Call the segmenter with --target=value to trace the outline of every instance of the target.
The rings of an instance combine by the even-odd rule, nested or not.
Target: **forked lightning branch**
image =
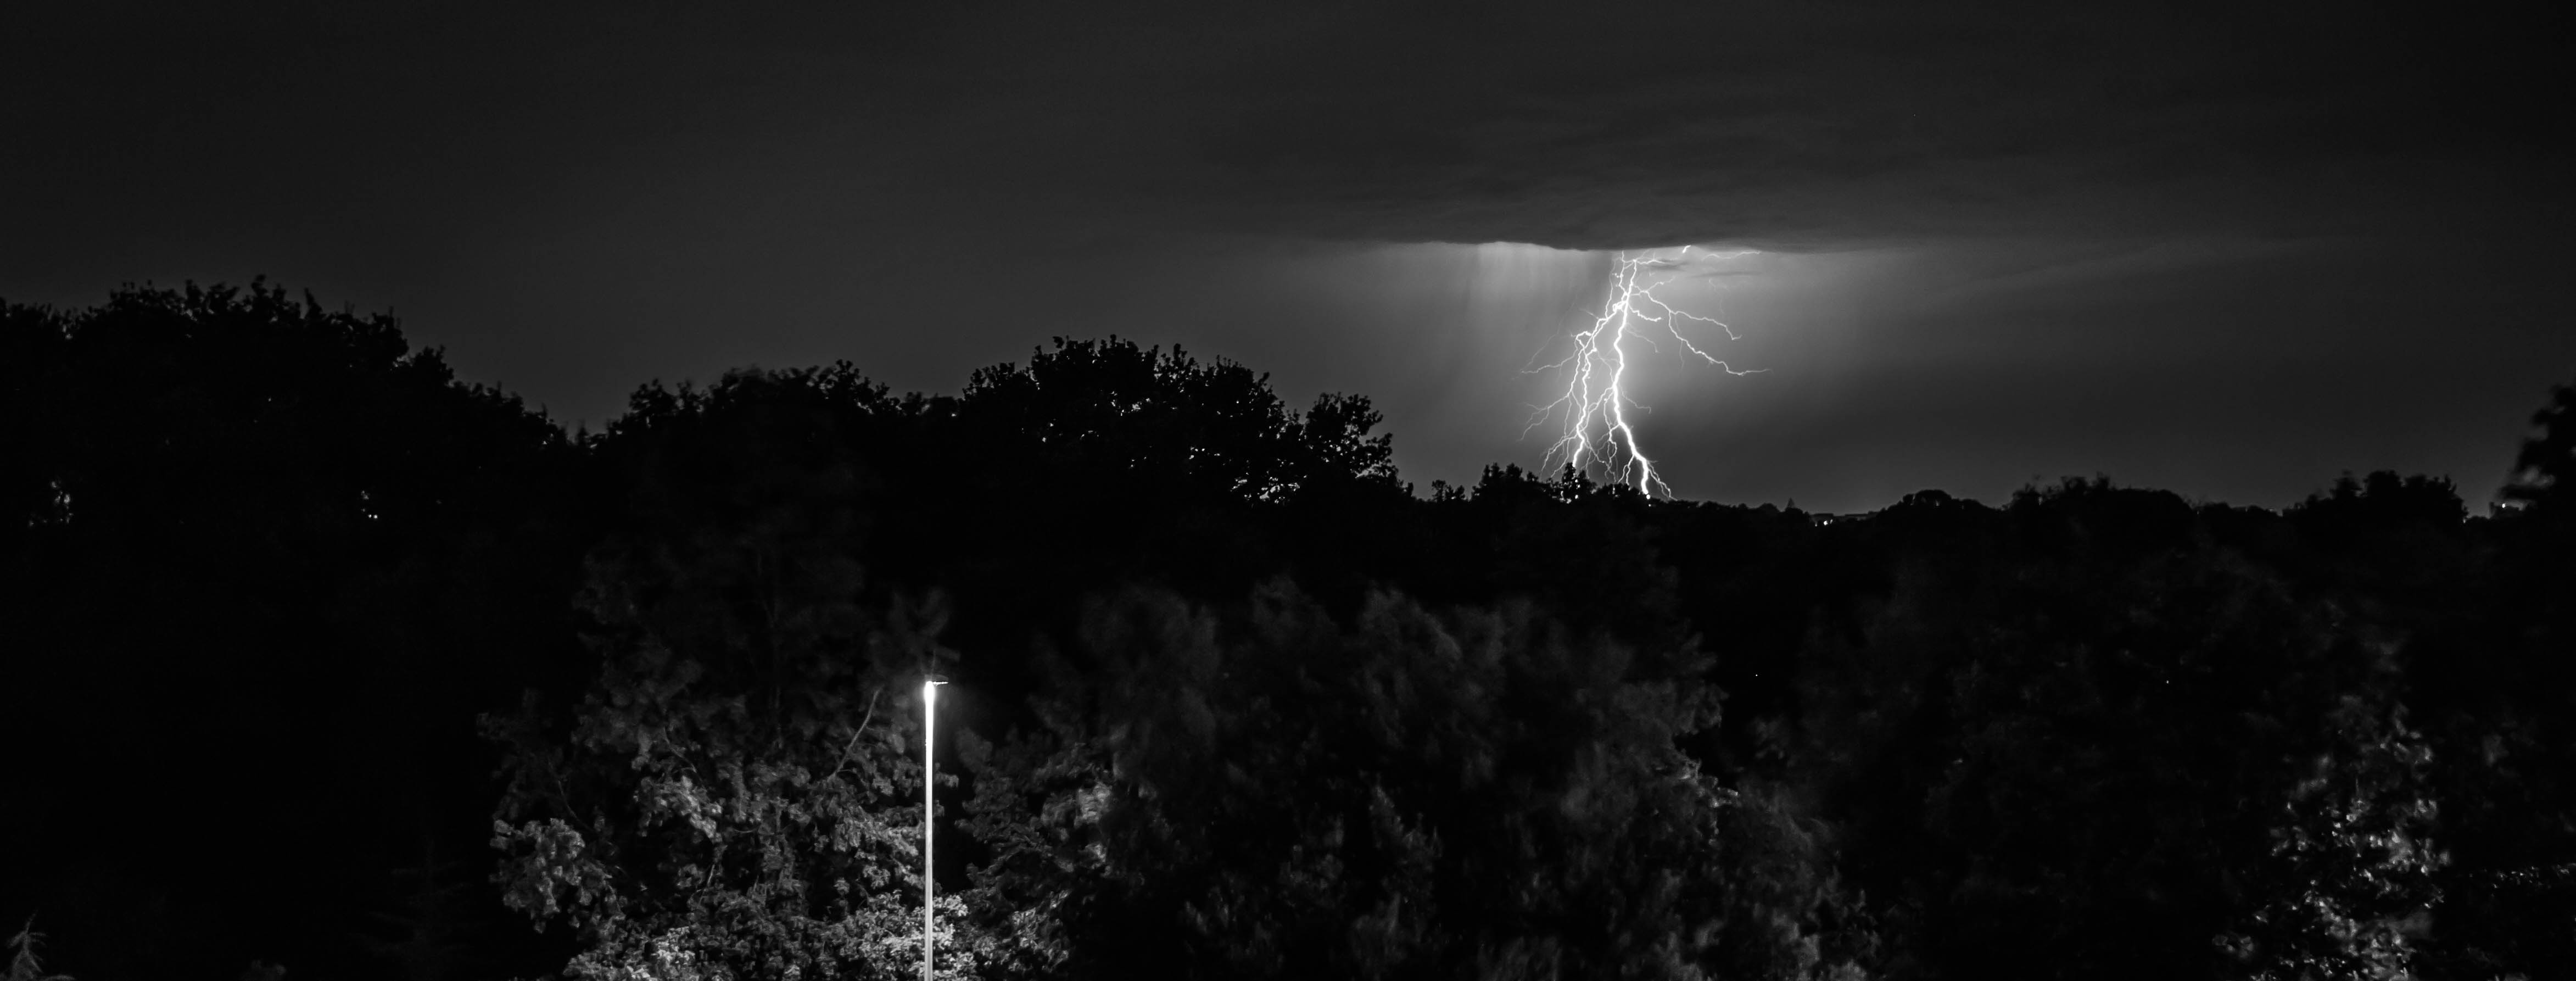
[[[1545,467],[1569,466],[1609,482],[1627,485],[1648,496],[1672,496],[1653,463],[1638,442],[1631,414],[1646,407],[1632,396],[1628,372],[1634,344],[1662,352],[1666,338],[1682,351],[1734,376],[1758,373],[1768,369],[1736,369],[1702,349],[1684,332],[1685,324],[1711,326],[1731,340],[1740,339],[1727,323],[1675,307],[1656,293],[1678,279],[1693,257],[1694,246],[1674,249],[1616,253],[1603,308],[1590,326],[1573,334],[1574,350],[1566,359],[1531,371],[1564,370],[1567,388],[1558,399],[1537,409],[1528,430],[1557,419],[1563,424],[1560,437],[1548,450]],[[1711,253],[1700,249],[1700,254],[1714,260],[1750,253]]]

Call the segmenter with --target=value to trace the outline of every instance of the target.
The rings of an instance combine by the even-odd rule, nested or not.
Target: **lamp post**
[[[924,806],[922,840],[924,907],[923,914],[922,981],[934,981],[933,966],[934,930],[933,831],[935,762],[932,754],[936,709],[936,689],[945,682],[925,679],[922,690],[924,707]]]

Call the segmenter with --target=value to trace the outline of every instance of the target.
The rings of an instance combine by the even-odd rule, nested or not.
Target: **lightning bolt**
[[[1662,350],[1651,334],[1669,335],[1686,352],[1734,376],[1758,373],[1768,369],[1737,369],[1700,348],[1681,332],[1683,320],[1716,327],[1731,340],[1741,339],[1727,323],[1677,308],[1657,296],[1656,291],[1681,277],[1677,272],[1690,259],[1692,248],[1616,253],[1604,306],[1590,327],[1574,332],[1575,351],[1564,360],[1528,371],[1565,370],[1568,384],[1562,397],[1538,408],[1523,435],[1552,419],[1562,418],[1562,435],[1548,450],[1545,467],[1564,465],[1586,473],[1597,471],[1609,482],[1627,485],[1647,496],[1672,497],[1651,459],[1643,452],[1629,419],[1629,410],[1648,408],[1631,397],[1625,387],[1631,340]],[[1751,253],[1705,253],[1714,258],[1730,258]]]

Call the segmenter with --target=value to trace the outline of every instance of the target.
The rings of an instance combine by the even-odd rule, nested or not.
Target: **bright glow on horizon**
[[[1589,474],[1597,469],[1604,481],[1627,485],[1648,496],[1673,496],[1639,443],[1628,410],[1646,408],[1631,395],[1627,375],[1631,340],[1662,350],[1654,335],[1668,335],[1682,350],[1731,375],[1755,374],[1768,369],[1737,369],[1699,347],[1681,330],[1683,321],[1715,327],[1730,340],[1741,339],[1726,322],[1675,307],[1655,292],[1688,275],[1683,271],[1696,262],[1735,259],[1756,254],[1754,249],[1720,253],[1687,247],[1615,253],[1608,292],[1591,326],[1574,333],[1575,351],[1564,359],[1532,371],[1565,369],[1567,380],[1563,396],[1537,409],[1524,433],[1553,418],[1563,418],[1562,435],[1550,448],[1542,465],[1549,469],[1564,465]]]

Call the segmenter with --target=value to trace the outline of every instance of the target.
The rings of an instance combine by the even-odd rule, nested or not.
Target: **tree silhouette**
[[[294,950],[299,972],[363,971],[375,965],[348,942],[395,849],[421,816],[459,852],[470,846],[485,759],[466,720],[489,698],[538,680],[567,637],[557,632],[582,532],[568,506],[576,448],[554,424],[505,393],[459,382],[437,351],[411,350],[393,318],[334,311],[261,282],[247,288],[121,289],[99,307],[65,312],[7,304],[0,320],[8,413],[0,421],[0,477],[12,512],[0,524],[0,628],[11,651],[12,683],[0,687],[0,720],[12,745],[44,748],[20,760],[6,832],[30,843],[0,886],[0,904],[57,910],[64,955],[95,979],[218,972]],[[173,801],[226,802],[173,812]]]
[[[918,678],[952,677],[939,799],[942,970],[950,977],[2464,978],[2555,977],[2576,947],[2576,385],[2552,390],[2492,513],[2473,513],[2450,478],[2383,471],[2334,479],[2284,511],[2198,502],[2097,477],[2029,487],[1996,507],[1926,489],[1868,516],[1653,500],[1570,473],[1491,467],[1473,485],[1412,494],[1367,399],[1333,394],[1294,410],[1250,367],[1118,339],[1061,339],[946,396],[895,395],[848,363],[644,386],[603,430],[571,435],[509,394],[463,382],[388,317],[333,311],[259,281],[246,288],[123,289],[89,310],[0,304],[0,624],[11,658],[0,723],[19,748],[0,829],[23,844],[0,888],[0,909],[41,909],[83,981],[238,972],[301,976],[678,978],[911,975],[918,943]],[[29,920],[14,939],[16,981],[46,981]]]

